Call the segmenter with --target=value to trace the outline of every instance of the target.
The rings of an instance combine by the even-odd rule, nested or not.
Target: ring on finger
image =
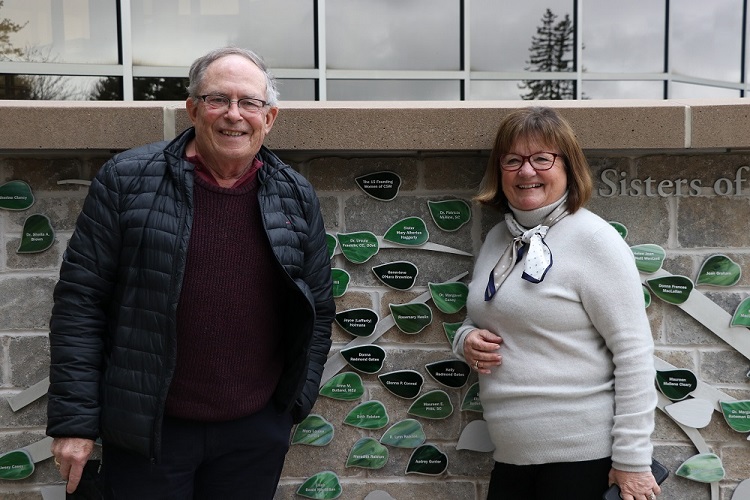
[[[652,492],[650,492],[649,496],[649,500],[654,500],[656,499],[656,495]]]
[[[55,458],[54,461],[55,466],[58,468],[60,468],[61,465],[57,458]]]
[[[479,362],[478,360],[475,360],[475,369],[479,370],[480,369]]]

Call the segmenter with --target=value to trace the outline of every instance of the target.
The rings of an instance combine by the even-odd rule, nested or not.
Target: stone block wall
[[[750,139],[736,131],[750,122],[747,103],[733,102],[557,103],[580,134],[595,178],[595,194],[587,207],[604,218],[627,226],[629,245],[657,244],[666,250],[665,271],[694,279],[708,256],[725,254],[742,268],[742,279],[732,287],[697,286],[696,290],[729,315],[750,293],[750,148]],[[329,233],[367,231],[382,236],[393,223],[413,215],[424,219],[432,242],[476,255],[486,232],[499,220],[496,213],[473,204],[471,222],[454,232],[440,231],[430,216],[427,201],[471,198],[483,174],[495,126],[503,112],[517,103],[434,105],[350,105],[296,103],[282,112],[268,144],[313,183],[321,200],[324,219]],[[49,348],[47,335],[51,296],[61,258],[86,192],[86,186],[58,181],[90,178],[113,151],[167,137],[187,125],[185,116],[175,102],[118,108],[89,104],[70,110],[70,104],[38,108],[26,103],[0,103],[0,125],[18,124],[10,138],[0,138],[0,186],[11,180],[25,180],[32,188],[36,202],[25,211],[0,210],[0,397],[10,398],[47,376]],[[363,436],[378,439],[387,428],[365,431],[342,423],[348,412],[361,401],[378,400],[384,404],[391,424],[406,418],[411,400],[400,399],[386,390],[375,375],[361,374],[366,390],[361,400],[350,402],[320,397],[313,411],[335,425],[334,440],[325,447],[291,446],[276,499],[292,499],[303,480],[321,471],[332,471],[340,478],[343,499],[363,499],[374,490],[385,490],[393,499],[476,500],[485,498],[492,459],[489,453],[456,449],[463,428],[482,414],[459,410],[463,397],[476,375],[460,390],[442,387],[427,374],[425,364],[452,358],[442,323],[462,321],[464,312],[447,315],[433,307],[433,322],[417,334],[407,335],[393,326],[377,342],[387,353],[381,373],[409,369],[421,372],[426,382],[421,392],[440,388],[449,395],[455,411],[445,420],[421,419],[428,441],[448,456],[448,471],[438,476],[404,473],[412,450],[389,448],[389,460],[382,469],[372,470],[345,466],[352,445]],[[383,318],[389,315],[389,304],[404,303],[427,291],[427,283],[440,283],[472,270],[472,257],[421,250],[383,248],[365,264],[354,264],[337,254],[332,263],[352,275],[348,291],[336,300],[337,310],[371,308]],[[658,357],[671,365],[693,371],[704,384],[738,400],[750,399],[749,359],[686,311],[655,298],[648,310]],[[672,471],[661,498],[668,500],[729,499],[739,483],[750,477],[750,444],[746,435],[731,430],[719,412],[714,412],[710,425],[697,431],[708,448],[722,459],[726,478],[712,486],[675,476],[676,468],[699,451],[685,432],[661,411],[657,411],[654,455]],[[45,397],[16,412],[0,401],[0,454],[34,443],[44,437],[46,401]],[[40,500],[43,489],[60,482],[51,460],[44,460],[27,480],[0,482],[0,499]],[[25,217],[39,212],[49,217],[57,236],[52,248],[37,254],[17,254]],[[415,286],[406,292],[386,288],[374,277],[371,267],[399,260],[413,262],[419,271]],[[398,173],[403,183],[394,201],[382,202],[367,195],[354,183],[357,176],[386,170]],[[40,112],[52,113],[60,127],[40,133],[21,119],[25,111]],[[354,338],[334,323],[332,358]],[[80,132],[90,126],[99,129],[90,138]]]

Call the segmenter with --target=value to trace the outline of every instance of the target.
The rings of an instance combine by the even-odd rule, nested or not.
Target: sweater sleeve
[[[509,242],[509,236],[506,230],[506,225],[504,221],[495,225],[487,234],[474,263],[472,279],[469,285],[469,293],[471,297],[478,296],[483,296],[487,281],[488,272],[483,270],[496,262],[498,257]],[[464,355],[464,343],[469,333],[478,327],[472,319],[468,310],[470,305],[467,302],[467,315],[461,326],[457,330],[452,343],[452,349],[455,356],[466,362]]]
[[[467,317],[457,331],[455,336],[453,342],[452,348],[455,355],[457,357],[461,360],[466,361],[464,354],[464,343],[467,336],[472,330],[476,329],[476,327],[471,320]]]
[[[583,256],[581,295],[582,303],[594,326],[603,338],[612,355],[614,367],[615,414],[612,432],[613,442],[612,457],[614,469],[634,472],[650,470],[652,447],[650,436],[654,428],[654,414],[657,398],[654,382],[655,374],[653,359],[653,340],[646,312],[641,281],[631,250],[615,230],[608,225],[593,235]]]

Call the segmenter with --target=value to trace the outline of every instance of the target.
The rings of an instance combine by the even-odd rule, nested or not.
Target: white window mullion
[[[471,53],[470,6],[470,0],[466,0],[462,3],[464,8],[463,17],[463,32],[464,36],[463,45],[463,53],[464,65],[462,78],[464,83],[464,100],[470,100],[471,92]]]
[[[123,101],[134,101],[133,75],[132,38],[131,11],[131,4],[130,0],[120,0],[120,8],[121,16],[120,20],[121,36],[123,93]]]
[[[575,25],[576,35],[576,59],[577,63],[576,72],[576,99],[581,100],[583,95],[582,91],[583,55],[583,42],[582,38],[583,32],[583,0],[575,0],[577,4]]]
[[[326,35],[326,0],[318,0],[317,4],[318,8],[317,17],[318,22],[317,31],[317,39],[318,52],[317,56],[318,62],[318,77],[319,101],[327,101],[327,80]]]

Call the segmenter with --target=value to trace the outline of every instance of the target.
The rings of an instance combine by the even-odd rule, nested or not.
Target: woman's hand
[[[653,500],[661,493],[661,489],[650,471],[644,472],[627,472],[612,468],[609,474],[609,485],[616,484],[620,487],[620,495],[623,500]]]
[[[498,352],[503,338],[487,330],[481,329],[473,329],[465,338],[463,347],[464,351],[464,357],[471,367],[481,374],[490,374],[492,367],[499,366],[502,362],[502,357]]]

